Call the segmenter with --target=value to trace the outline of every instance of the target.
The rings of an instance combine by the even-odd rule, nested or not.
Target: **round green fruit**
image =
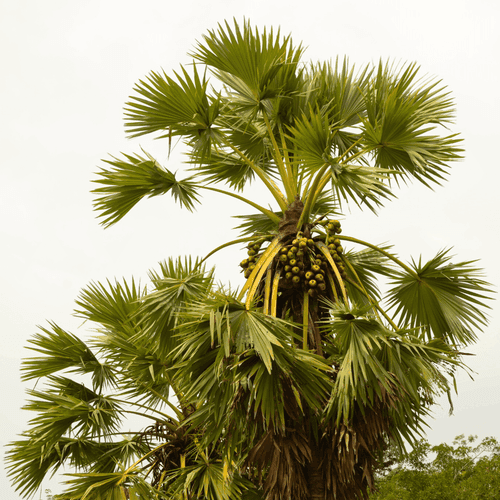
[[[315,280],[310,280],[308,283],[310,287],[314,288],[315,286],[316,288],[317,282],[316,280]]]
[[[281,254],[279,259],[281,262],[285,263],[289,260],[288,259],[287,255],[283,254]]]
[[[292,279],[293,283],[297,284],[300,283],[301,280],[299,276],[295,275]]]
[[[309,280],[314,276],[314,273],[311,271],[309,271],[305,273],[305,277],[308,281]]]
[[[300,268],[297,266],[296,266],[292,268],[292,273],[294,274],[298,274],[300,272]]]

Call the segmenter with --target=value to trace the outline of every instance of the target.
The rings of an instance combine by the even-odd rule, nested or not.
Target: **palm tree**
[[[388,245],[376,245],[341,232],[342,209],[352,203],[374,211],[392,197],[398,184],[416,179],[429,187],[444,180],[451,162],[462,157],[458,135],[441,135],[453,118],[453,101],[438,81],[421,79],[415,63],[397,67],[385,62],[354,72],[346,60],[320,64],[301,64],[303,48],[277,33],[234,23],[210,32],[192,51],[193,64],[172,76],[155,71],[138,83],[126,109],[126,125],[132,137],[155,133],[169,142],[181,137],[187,149],[192,176],[179,179],[147,153],[108,158],[98,174],[95,205],[104,227],[116,223],[143,198],[170,192],[183,207],[193,211],[204,189],[235,198],[252,207],[253,213],[240,216],[239,239],[222,244],[203,259],[168,259],[150,274],[150,288],[131,282],[92,283],[78,296],[76,314],[94,325],[96,334],[87,342],[52,323],[29,341],[37,356],[23,361],[24,380],[43,379],[46,384],[30,392],[27,409],[37,412],[28,429],[9,449],[8,470],[21,495],[33,495],[46,475],[65,465],[76,469],[60,499],[306,499],[366,499],[388,443],[401,447],[420,438],[435,397],[451,389],[457,368],[463,367],[462,353],[486,324],[485,304],[490,288],[473,262],[452,263],[449,250],[441,251],[428,262],[403,263]],[[246,281],[240,291],[218,287],[204,262],[211,254],[231,245],[246,245],[247,255],[240,265]],[[273,206],[265,208],[246,195],[253,180],[266,186]],[[129,414],[140,414],[151,423],[137,431],[125,433],[122,426]]]

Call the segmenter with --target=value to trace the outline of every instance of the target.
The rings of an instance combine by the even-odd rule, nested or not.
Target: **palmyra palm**
[[[401,447],[421,435],[435,397],[450,390],[464,348],[476,340],[476,332],[487,324],[484,310],[489,288],[472,262],[452,263],[449,251],[441,251],[428,262],[403,263],[388,245],[375,245],[350,235],[342,213],[350,203],[374,211],[394,196],[399,183],[415,179],[429,187],[444,180],[451,162],[461,157],[460,138],[445,131],[453,119],[453,101],[438,81],[420,78],[418,66],[383,63],[353,71],[347,61],[309,65],[300,61],[304,49],[278,33],[235,23],[210,32],[191,54],[194,62],[171,76],[155,71],[137,85],[126,110],[126,126],[132,137],[155,133],[169,144],[181,137],[186,147],[190,176],[179,179],[146,152],[109,158],[98,175],[95,206],[105,227],[116,223],[142,198],[169,193],[187,210],[194,210],[204,189],[250,204],[252,214],[240,216],[239,239],[221,244],[214,252],[232,245],[246,246],[247,254],[240,265],[246,281],[239,291],[218,288],[204,259],[169,259],[152,272],[149,290],[133,282],[91,283],[77,299],[76,314],[94,324],[96,334],[86,342],[52,323],[29,341],[39,356],[23,362],[24,380],[44,378],[43,388],[31,391],[27,408],[38,413],[20,440],[12,444],[8,456],[10,475],[23,496],[34,493],[48,473],[64,465],[76,469],[60,499],[195,499],[349,499],[366,497],[389,441]],[[121,429],[128,415],[137,413],[151,420],[151,425],[128,434]],[[269,191],[269,209],[251,200],[250,182],[261,182]]]

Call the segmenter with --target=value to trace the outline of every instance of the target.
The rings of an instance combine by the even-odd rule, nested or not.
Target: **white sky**
[[[104,231],[97,222],[91,208],[90,181],[104,157],[140,151],[141,145],[172,170],[181,170],[182,155],[175,152],[167,163],[167,144],[147,139],[125,140],[121,110],[135,83],[152,70],[165,69],[168,73],[191,61],[186,55],[203,33],[225,20],[249,18],[254,25],[277,27],[308,47],[304,60],[324,60],[346,55],[357,66],[387,58],[397,61],[418,61],[423,73],[438,77],[449,87],[457,103],[457,125],[453,128],[465,138],[466,160],[453,165],[450,181],[433,192],[416,185],[402,188],[399,197],[376,217],[354,211],[343,223],[344,232],[375,243],[392,242],[401,257],[431,258],[442,248],[453,246],[457,261],[480,259],[489,281],[497,286],[500,282],[498,251],[499,117],[500,3],[496,0],[422,0],[418,2],[362,0],[349,1],[256,0],[249,2],[191,0],[187,2],[111,0],[107,1],[0,0],[0,114],[1,168],[0,201],[1,345],[0,356],[2,407],[0,411],[0,443],[2,447],[24,429],[29,416],[18,409],[24,404],[24,387],[19,378],[20,359],[28,354],[24,347],[38,325],[50,320],[75,333],[80,323],[71,315],[78,291],[91,281],[135,276],[145,281],[148,270],[168,256],[205,254],[222,241],[232,239],[235,222],[228,214],[247,213],[246,206],[209,196],[195,214],[180,210],[168,196],[144,201],[115,227]],[[492,304],[490,325],[470,352],[469,365],[476,373],[473,383],[465,373],[460,375],[454,416],[448,417],[446,400],[436,411],[428,436],[432,443],[449,442],[460,433],[500,437],[499,305]],[[242,285],[237,266],[244,252],[232,249],[211,260],[221,281]],[[18,499],[1,470],[0,489],[4,500]]]

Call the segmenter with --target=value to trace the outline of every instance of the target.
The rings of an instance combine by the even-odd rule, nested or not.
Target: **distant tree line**
[[[413,450],[406,456],[399,455],[389,449],[387,466],[379,475],[377,483],[378,491],[370,496],[370,500],[494,500],[500,499],[500,444],[495,438],[487,437],[477,444],[477,436],[468,436],[461,435],[456,437],[452,444],[442,444],[432,447],[427,440],[421,440]]]

